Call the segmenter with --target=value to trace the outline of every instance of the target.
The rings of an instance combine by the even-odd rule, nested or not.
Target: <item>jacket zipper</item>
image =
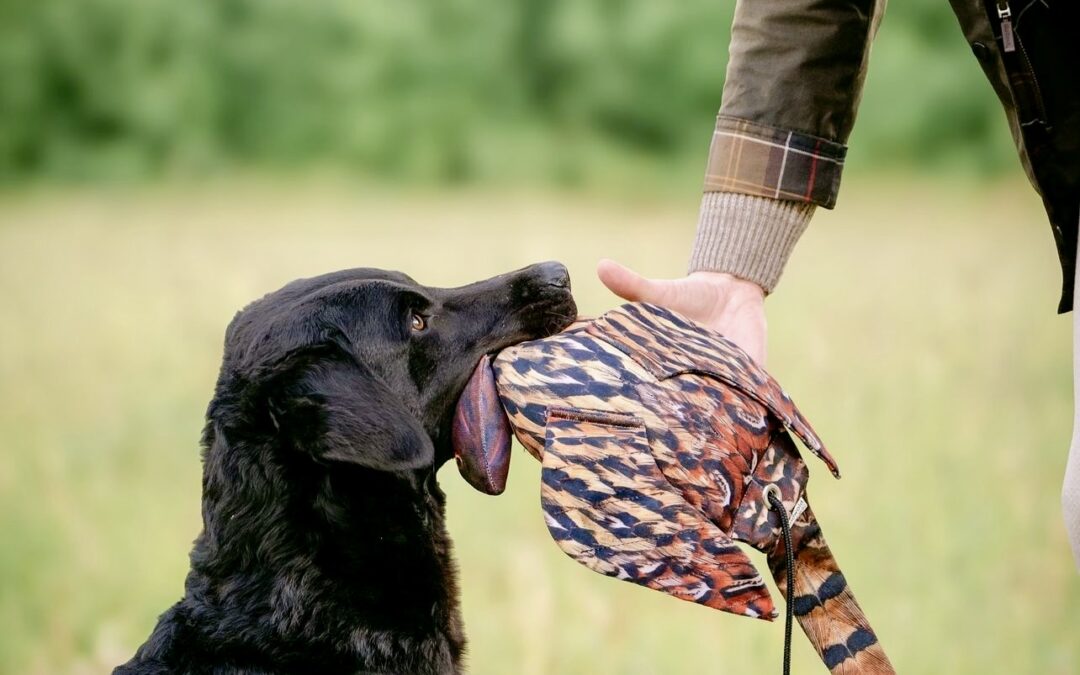
[[[1049,124],[1046,113],[1044,100],[1042,95],[1041,88],[1027,52],[1020,37],[1017,35],[1016,40],[1028,71],[1030,74],[1034,90],[1033,95],[1034,100],[1039,116],[1039,120],[1045,125]]]
[[[999,21],[1001,30],[1003,52],[1007,54],[1016,53],[1019,45],[1018,59],[1030,78],[1032,86],[1029,93],[1035,108],[1033,112],[1036,116],[1034,120],[1020,120],[1025,124],[1040,122],[1044,125],[1048,123],[1040,87],[1031,61],[1019,35],[1016,33],[1012,19],[1012,11],[1008,0],[996,0],[995,7]],[[1021,108],[1018,104],[1018,112],[1021,112]]]
[[[1001,27],[1004,52],[1009,53],[1016,51],[1015,38],[1011,16],[1011,9],[1007,0],[997,2],[997,12]]]

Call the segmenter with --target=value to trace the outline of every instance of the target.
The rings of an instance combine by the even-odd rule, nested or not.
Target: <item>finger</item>
[[[633,303],[638,301],[659,303],[661,301],[662,291],[661,285],[640,275],[626,267],[610,259],[602,259],[597,266],[597,275],[605,286],[615,294]]]

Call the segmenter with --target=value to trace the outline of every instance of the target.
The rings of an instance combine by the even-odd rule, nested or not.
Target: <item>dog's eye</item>
[[[426,319],[422,315],[413,313],[411,319],[411,328],[413,331],[420,332],[426,329],[427,323]]]

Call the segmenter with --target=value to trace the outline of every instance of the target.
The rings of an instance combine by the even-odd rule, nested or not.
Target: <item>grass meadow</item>
[[[162,611],[180,596],[190,543],[200,529],[198,436],[219,363],[224,327],[240,305],[296,277],[358,265],[402,269],[424,283],[456,285],[542,259],[560,259],[570,267],[582,313],[599,313],[615,303],[592,275],[598,257],[612,256],[654,276],[682,273],[696,218],[696,197],[582,196],[562,192],[406,191],[333,183],[293,185],[284,182],[85,191],[56,188],[0,195],[0,673],[17,675],[105,673],[131,655]],[[1017,182],[965,186],[903,177],[860,184],[849,179],[837,212],[819,212],[770,304],[770,365],[841,463],[844,479],[835,481],[811,459],[813,504],[846,574],[900,673],[1080,673],[1080,581],[1060,525],[1059,490],[1072,423],[1070,318],[1054,315],[1059,274],[1047,226],[1031,189]],[[449,465],[441,472],[463,583],[470,672],[476,675],[766,673],[780,670],[782,626],[715,612],[597,575],[567,559],[548,538],[538,506],[538,466],[518,448],[507,493],[495,499],[472,491]],[[796,628],[795,673],[826,672]]]

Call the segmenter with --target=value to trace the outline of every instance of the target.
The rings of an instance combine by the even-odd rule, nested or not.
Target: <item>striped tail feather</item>
[[[872,674],[891,674],[895,671],[837,564],[811,511],[807,510],[792,532],[796,540],[795,588],[793,608],[796,619],[826,666],[835,675]],[[770,569],[782,593],[787,597],[786,564],[783,546],[781,542],[769,557]]]

